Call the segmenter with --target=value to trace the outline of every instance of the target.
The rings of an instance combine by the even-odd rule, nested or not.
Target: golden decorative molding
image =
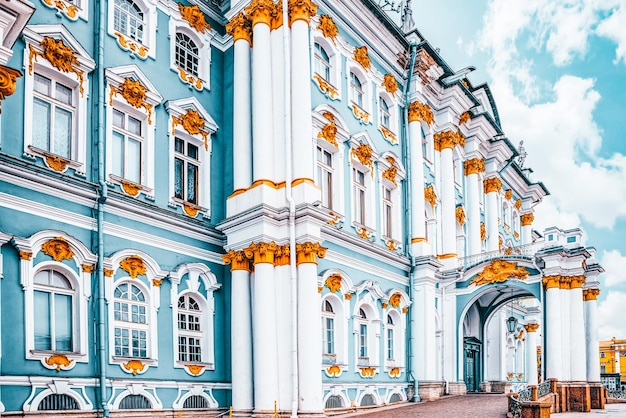
[[[340,274],[333,274],[328,277],[325,282],[325,286],[329,289],[331,293],[334,293],[340,290],[341,290],[341,282],[342,278]]]
[[[398,91],[398,85],[396,80],[392,74],[390,73],[389,73],[384,75],[384,79],[381,85],[381,86],[385,88],[387,92],[393,95]]]
[[[323,286],[318,286],[318,293],[321,294],[323,290]]]
[[[385,158],[389,162],[390,166],[389,168],[385,170],[382,174],[382,178],[389,180],[389,181],[395,185],[397,185],[396,177],[397,175],[398,169],[396,165],[396,161],[393,157],[389,156]]]
[[[193,376],[197,376],[201,374],[205,368],[205,366],[204,365],[190,364],[186,364],[185,366],[191,375],[192,374]]]
[[[335,216],[326,223],[331,226],[336,226],[339,222],[340,220],[339,216]]]
[[[198,91],[202,91],[203,87],[203,81],[199,78],[198,78],[193,75],[186,72],[183,68],[177,67],[177,72],[178,70],[179,77],[183,82],[188,84],[193,87]]]
[[[121,186],[124,192],[129,195],[134,197],[137,196],[142,189],[141,185],[126,180],[122,180],[121,182]]]
[[[396,251],[398,248],[397,243],[393,240],[387,240],[385,243],[386,247],[391,251]]]
[[[507,200],[511,200],[512,196],[512,189],[509,189],[505,191],[505,199]]]
[[[570,282],[570,289],[581,288],[582,288],[586,281],[586,279],[584,275],[579,275],[577,276],[572,276]]]
[[[352,295],[351,293],[350,293],[345,293],[344,295],[344,299],[349,301],[350,299],[351,301]]]
[[[411,244],[421,243],[422,242],[427,242],[427,239],[424,237],[416,237],[411,239]]]
[[[69,19],[74,21],[78,19],[78,15],[79,9],[74,5],[70,3],[63,0],[42,0],[45,5],[51,8],[55,8],[60,12],[66,15]]]
[[[404,314],[408,313],[409,309],[408,305],[407,307],[402,308],[402,313]]]
[[[117,37],[118,43],[123,49],[129,51],[134,54],[136,54],[143,59],[147,58],[148,52],[148,48],[142,45],[137,43],[132,40],[127,38],[121,33],[115,31],[114,35]]]
[[[426,104],[421,103],[416,101],[410,103],[408,113],[408,119],[409,123],[414,122],[420,122],[422,121],[426,123],[430,126],[434,123],[434,117],[431,108]]]
[[[74,254],[67,240],[61,237],[56,237],[42,244],[41,251],[45,254],[53,258],[55,261],[60,262],[64,260],[70,260],[73,258]]]
[[[319,19],[320,23],[318,24],[317,29],[321,31],[324,37],[330,39],[336,46],[336,41],[335,39],[338,34],[338,30],[334,22],[330,16],[322,14]]]
[[[316,15],[318,6],[309,0],[289,0],[288,6],[289,18],[289,22],[290,26],[295,22],[299,20],[305,21],[308,25],[311,17]]]
[[[324,139],[331,144],[336,148],[338,148],[338,144],[336,139],[337,129],[335,122],[332,121],[327,124],[323,126],[321,130],[316,137]]]
[[[481,173],[485,171],[485,163],[484,158],[472,158],[474,159],[464,160],[464,173],[466,177],[473,174],[477,174]]]
[[[366,228],[356,227],[357,235],[361,238],[367,240],[369,240],[371,236],[371,234]]]
[[[95,265],[86,264],[82,264],[81,267],[83,272],[85,273],[92,274],[95,268]]]
[[[143,260],[140,256],[136,255],[132,255],[120,261],[119,265],[121,269],[127,272],[132,279],[135,279],[139,275],[146,275],[146,267]]]
[[[341,374],[341,370],[339,366],[337,365],[332,365],[326,369],[326,372],[329,376],[334,378],[339,376]]]
[[[59,156],[50,154],[44,151],[44,158],[47,165],[54,170],[58,172],[62,172],[66,170],[67,166],[70,164],[70,160]]]
[[[513,235],[516,240],[519,240],[520,238],[520,236],[518,232],[516,230],[515,232],[514,230]]]
[[[130,360],[129,362],[125,363],[123,363],[123,368],[134,375],[137,375],[138,372],[142,372],[146,366],[145,364],[138,360]]]
[[[353,59],[360,64],[363,69],[367,72],[371,66],[371,61],[368,54],[367,46],[362,46],[360,47],[355,47],[353,53]]]
[[[465,145],[465,140],[464,135],[459,132],[449,131],[439,132],[434,134],[434,149],[441,152],[443,150],[448,148],[452,149],[459,144],[463,148]]]
[[[22,77],[22,73],[19,71],[9,67],[0,64],[0,101],[11,95],[15,92],[16,88],[16,81],[18,77]]]
[[[521,226],[530,226],[534,220],[534,214],[532,213],[528,213],[526,214],[522,214],[520,217]]]
[[[501,180],[497,177],[490,177],[492,178],[484,179],[483,184],[484,193],[487,194],[493,192],[500,192],[502,188],[502,184]]]
[[[386,309],[389,305],[388,303],[382,302],[381,305],[382,309]]]
[[[36,63],[38,55],[45,58],[53,67],[62,72],[66,73],[71,72],[75,73],[79,80],[79,89],[80,93],[84,98],[84,89],[83,85],[84,79],[84,71],[77,69],[80,64],[76,56],[76,52],[64,44],[62,40],[56,40],[47,36],[40,41],[40,45],[43,49],[43,52],[36,51],[33,46],[29,43],[29,74],[32,74],[33,68],[33,58]]]
[[[211,25],[207,22],[203,13],[200,9],[198,5],[189,6],[185,6],[181,3],[178,3],[179,9],[182,19],[188,22],[190,26],[200,33],[204,34],[206,30],[211,30]]]
[[[358,119],[362,121],[362,123],[367,124],[369,123],[369,114],[358,106],[359,105],[353,104],[352,105],[353,115]]]
[[[306,242],[301,244],[296,244],[296,264],[299,265],[305,263],[312,263],[317,264],[317,258],[324,258],[326,254],[327,248],[321,246],[319,243]]]
[[[380,125],[379,128],[380,129],[382,133],[384,138],[390,142],[391,144],[395,145],[399,142],[395,134],[383,125]]]
[[[465,222],[465,214],[464,210],[462,206],[458,206],[455,211],[456,219],[460,226],[463,226]]]
[[[327,82],[327,81],[317,74],[314,74],[313,77],[317,84],[321,92],[331,99],[336,99],[338,96],[338,90]]]
[[[184,203],[183,201],[183,209],[186,214],[191,217],[194,218],[196,217],[201,208],[200,207],[185,201]]]
[[[283,24],[282,1],[283,0],[278,0],[278,2],[273,3],[273,7],[271,15],[271,19],[270,30],[272,31],[280,28]]]
[[[597,300],[597,297],[600,293],[600,289],[596,288],[590,288],[588,289],[584,289],[583,292],[583,301]]]
[[[152,285],[155,287],[161,287],[163,280],[161,279],[153,279],[152,281]]]
[[[480,235],[481,241],[483,241],[485,240],[487,236],[485,223],[483,221],[480,226]]]
[[[560,284],[561,276],[557,275],[552,275],[554,276],[546,276],[542,278],[542,283],[546,291],[551,288],[560,288]]]
[[[373,171],[373,150],[369,145],[361,142],[357,148],[351,148],[351,157],[355,158],[363,165],[368,167]]]
[[[239,270],[242,270],[250,272],[251,271],[249,259],[245,255],[244,251],[235,251],[231,250],[226,254],[222,255],[222,259],[226,265],[231,264],[231,272]]]
[[[362,377],[374,377],[375,375],[375,368],[373,367],[365,367],[359,369]]]
[[[471,115],[469,111],[467,111],[460,115],[458,125],[460,126],[466,123],[471,119]]]
[[[260,23],[265,24],[269,26],[271,25],[271,17],[274,6],[272,0],[253,0],[245,9],[245,13],[251,20],[252,27]]]
[[[433,210],[437,200],[437,197],[434,191],[434,186],[432,185],[428,185],[424,190],[424,194],[425,200],[429,203],[430,203],[431,207]]]
[[[470,281],[470,285],[474,284],[478,286],[486,284],[503,282],[512,278],[515,278],[519,280],[524,280],[529,274],[528,270],[523,267],[517,267],[517,263],[504,261],[505,260],[494,260],[479,273]]]
[[[524,325],[524,329],[525,328],[527,332],[536,332],[539,328],[541,326],[537,323],[531,323]]]
[[[515,205],[514,205],[517,210],[520,210],[522,205],[522,201],[521,199],[517,199],[515,202]]]
[[[400,306],[401,300],[401,294],[399,293],[395,293],[389,298],[389,302],[393,308],[397,308]]]
[[[109,105],[113,106],[113,97],[118,94],[121,94],[124,99],[132,106],[136,108],[144,108],[148,114],[148,124],[152,124],[151,118],[152,116],[152,105],[145,102],[147,90],[139,81],[127,77],[118,87],[111,86]]]
[[[437,255],[437,259],[440,260],[453,258],[457,257],[457,254],[455,253],[445,253],[447,254],[443,254]]]
[[[114,273],[114,270],[105,268],[104,267],[103,272],[104,276],[107,277],[112,277]]]
[[[251,44],[252,42],[252,27],[251,22],[246,16],[243,12],[241,12],[232,18],[230,22],[226,23],[226,32],[233,37],[233,42],[237,42],[239,40],[244,40]]]
[[[264,263],[268,263],[273,265],[278,245],[273,241],[269,243],[263,242],[253,243],[248,247],[243,250],[246,257],[252,261],[254,265]]]
[[[572,277],[566,276],[560,276],[559,288],[562,289],[566,290],[570,290],[571,289],[571,285]]]
[[[289,265],[291,260],[290,257],[290,253],[291,249],[289,244],[285,244],[287,245],[277,246],[274,261],[274,266],[276,267]]]
[[[389,372],[389,376],[392,378],[399,378],[400,374],[400,369],[397,367],[393,367]]]
[[[49,357],[46,357],[44,360],[47,365],[56,369],[57,372],[61,371],[61,369],[68,369],[75,360],[69,359],[66,355],[60,354],[54,354]]]
[[[208,151],[208,139],[209,133],[202,129],[205,125],[205,119],[201,117],[197,111],[192,109],[188,109],[186,113],[180,117],[174,116],[172,118],[172,134],[175,134],[175,127],[181,124],[185,131],[191,135],[195,135],[200,134],[204,140],[205,151]]]

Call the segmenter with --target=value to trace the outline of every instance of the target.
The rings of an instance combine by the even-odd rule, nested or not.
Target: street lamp
[[[510,316],[506,321],[506,323],[507,329],[509,333],[513,333],[516,331],[518,322],[517,318],[513,317],[515,316]]]

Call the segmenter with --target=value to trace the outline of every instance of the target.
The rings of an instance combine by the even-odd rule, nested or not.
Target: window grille
[[[50,411],[73,410],[79,410],[78,402],[67,394],[50,394],[41,400],[37,409],[41,411]]]
[[[369,395],[364,395],[362,399],[361,398],[361,402],[360,406],[372,406],[376,404],[373,396],[368,394]]]
[[[183,408],[209,408],[209,404],[207,400],[203,397],[199,395],[193,395],[186,399],[184,403],[183,404]]]
[[[326,400],[325,407],[326,409],[339,408],[343,408],[344,406],[343,401],[341,397],[336,395],[332,395]]]
[[[145,396],[141,395],[129,395],[122,399],[119,405],[119,409],[151,409],[151,404],[149,400]]]

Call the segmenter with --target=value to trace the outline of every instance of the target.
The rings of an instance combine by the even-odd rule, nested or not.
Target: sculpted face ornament
[[[52,257],[55,261],[59,262],[66,259],[69,260],[74,256],[73,252],[69,244],[65,239],[61,237],[56,238],[52,239],[43,244],[41,248],[42,252]]]
[[[211,26],[206,20],[204,15],[198,6],[199,5],[188,6],[178,3],[180,13],[182,18],[189,23],[190,26],[200,33],[204,34],[206,30],[211,30]]]
[[[37,62],[37,57],[40,56],[47,60],[53,67],[62,72],[66,73],[71,72],[75,73],[79,81],[79,88],[81,95],[84,95],[83,80],[84,82],[84,72],[78,68],[80,64],[76,56],[74,50],[64,44],[62,39],[58,40],[45,36],[40,42],[43,52],[37,50],[29,43],[29,65],[28,70],[31,75],[33,71],[33,62]]]
[[[147,93],[148,89],[141,84],[138,80],[134,80],[128,77],[117,87],[111,86],[110,98],[109,103],[112,107],[113,103],[113,97],[118,94],[121,94],[130,105],[136,108],[144,108],[148,113],[148,124],[152,124],[151,118],[152,112],[152,105],[147,103],[146,102]]]
[[[330,16],[326,15],[320,15],[320,22],[316,29],[320,30],[325,38],[331,39],[331,40],[335,46],[336,44],[335,38],[338,34],[338,30],[334,22]]]

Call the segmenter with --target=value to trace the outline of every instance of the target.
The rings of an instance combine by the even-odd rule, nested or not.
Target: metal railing
[[[552,387],[551,381],[545,381],[538,385],[538,398],[540,398],[547,395],[547,394],[551,393]]]
[[[515,395],[510,395],[508,399],[508,408],[509,416],[512,418],[521,418],[522,416],[522,404],[513,396]]]
[[[520,402],[525,402],[533,400],[532,397],[532,389],[528,387],[518,392],[518,399],[516,399]]]
[[[626,399],[626,391],[618,390],[609,390],[608,392],[608,396],[609,398],[618,399]]]
[[[466,269],[491,259],[522,258],[532,259],[539,250],[555,246],[555,244],[543,242],[538,242],[514,247],[503,248],[502,250],[480,253],[460,258],[459,259],[459,267]]]

